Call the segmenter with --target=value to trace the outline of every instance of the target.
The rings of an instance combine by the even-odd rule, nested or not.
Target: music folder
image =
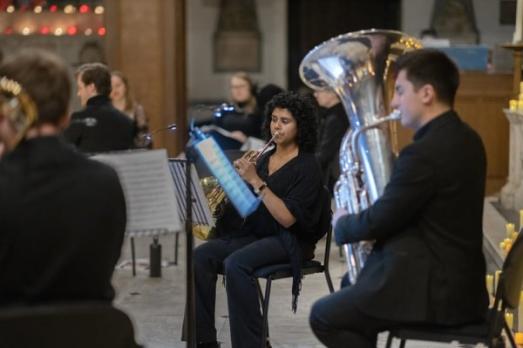
[[[212,137],[209,137],[201,139],[195,140],[192,146],[197,152],[218,182],[239,214],[244,218],[256,210],[261,201],[252,193],[243,179],[238,174],[220,147]]]

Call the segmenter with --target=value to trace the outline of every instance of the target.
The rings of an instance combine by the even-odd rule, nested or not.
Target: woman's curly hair
[[[300,95],[294,92],[281,92],[273,97],[268,103],[265,109],[265,120],[263,126],[264,135],[267,140],[271,138],[270,126],[272,118],[272,113],[275,108],[287,109],[292,115],[297,122],[297,143],[300,150],[311,153],[315,151],[317,139],[317,110],[315,104],[310,96]]]

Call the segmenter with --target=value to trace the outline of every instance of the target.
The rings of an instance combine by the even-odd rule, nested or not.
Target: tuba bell
[[[390,178],[394,156],[390,140],[391,136],[391,121],[399,119],[399,112],[394,112],[387,116],[388,102],[392,97],[393,75],[393,64],[399,56],[408,51],[421,48],[421,43],[416,39],[397,31],[372,29],[344,34],[333,38],[319,45],[310,51],[301,62],[299,70],[302,81],[309,87],[315,90],[332,89],[339,96],[349,118],[350,128],[345,135],[340,146],[340,175],[334,187],[334,198],[337,209],[344,208],[352,215],[367,208],[383,194],[384,189]],[[354,285],[372,247],[372,242],[364,242],[343,245],[350,283]]]

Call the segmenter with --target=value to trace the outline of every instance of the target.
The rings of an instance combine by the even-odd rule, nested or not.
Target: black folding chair
[[[477,344],[482,343],[488,347],[497,348],[505,347],[505,343],[501,333],[504,330],[512,348],[517,348],[512,332],[505,319],[505,309],[515,310],[518,306],[523,278],[523,244],[521,231],[504,261],[502,271],[499,278],[494,303],[489,310],[486,320],[482,323],[478,323],[456,327],[419,326],[405,327],[391,330],[389,334],[386,347],[391,348],[393,336],[400,339],[400,348],[404,348],[407,340],[416,340],[442,342],[451,342],[456,341],[460,344]]]
[[[76,304],[53,304],[38,306],[10,307],[0,310],[0,347],[7,348],[25,348],[29,347],[50,348],[67,348],[71,347],[80,348],[135,348],[142,347],[135,342],[133,326],[128,316],[120,310],[113,307],[109,304],[94,302],[84,302]]]
[[[275,280],[287,278],[292,278],[292,270],[290,264],[277,264],[260,268],[255,271],[254,275],[257,279],[257,284],[262,305],[263,325],[262,337],[269,338],[268,321],[268,315],[270,296],[272,281]],[[329,270],[330,249],[332,234],[332,230],[330,227],[326,235],[325,252],[323,262],[312,260],[306,262],[302,267],[302,272],[303,276],[318,273],[324,273],[329,291],[333,294],[334,290]],[[259,282],[260,278],[266,279],[265,294],[263,295]],[[263,342],[262,347],[265,347],[265,342]]]

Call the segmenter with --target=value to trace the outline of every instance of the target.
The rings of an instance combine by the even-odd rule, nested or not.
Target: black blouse
[[[300,151],[298,155],[290,160],[275,172],[269,175],[268,170],[270,156],[275,152],[273,150],[261,157],[257,164],[257,173],[267,184],[271,191],[282,200],[296,220],[295,224],[288,228],[288,231],[295,235],[300,242],[315,245],[318,226],[322,209],[320,196],[322,188],[322,174],[314,154]],[[275,235],[283,228],[269,212],[264,204],[260,204],[259,208],[249,217],[245,227],[252,233],[260,237]]]

